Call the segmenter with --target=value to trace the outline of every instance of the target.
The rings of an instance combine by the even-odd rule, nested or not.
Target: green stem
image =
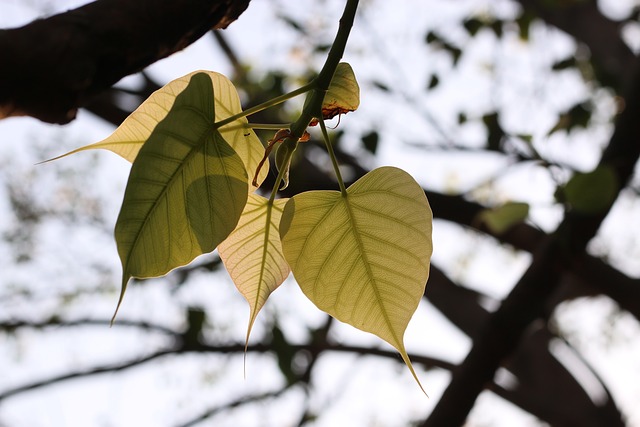
[[[319,90],[327,91],[329,87],[338,64],[342,58],[351,29],[353,25],[358,4],[358,0],[348,0],[340,21],[338,32],[330,50],[326,61],[322,69],[316,79]]]
[[[339,165],[336,157],[331,143],[329,137],[324,121],[320,120],[319,122],[325,144],[327,148],[328,153],[332,162],[334,170],[342,195],[346,197],[347,193],[346,188],[342,177],[339,169]]]
[[[252,129],[265,130],[274,130],[287,129],[292,125],[289,123],[271,124],[249,123],[246,126]]]
[[[292,125],[289,123],[272,124],[250,123],[237,123],[239,124],[229,125],[225,127],[225,131],[229,131],[239,129],[247,129],[268,130],[274,130],[287,129]]]
[[[289,155],[291,155],[297,146],[299,140],[313,118],[318,115],[317,112],[321,111],[324,97],[329,87],[337,66],[342,58],[350,32],[354,22],[359,0],[348,0],[340,21],[339,28],[324,65],[318,75],[313,81],[309,83],[313,89],[307,96],[302,112],[298,119],[291,126],[291,135],[281,143],[289,147]],[[280,180],[277,178],[275,186],[279,188]],[[345,185],[341,183],[341,190]],[[342,182],[341,178],[338,178],[339,182]],[[279,178],[283,174],[278,174]]]
[[[310,91],[315,88],[315,84],[311,82],[291,92],[281,95],[270,100],[250,108],[220,121],[215,123],[214,128],[217,129],[238,119],[244,117],[254,114],[281,103],[292,98]]]

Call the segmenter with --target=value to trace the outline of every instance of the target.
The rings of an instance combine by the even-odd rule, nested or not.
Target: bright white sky
[[[497,108],[503,115],[503,126],[512,134],[532,134],[538,151],[587,171],[594,166],[611,130],[606,121],[614,106],[607,93],[599,93],[598,124],[587,132],[545,137],[555,120],[554,114],[588,95],[589,91],[572,72],[550,74],[548,65],[571,54],[574,43],[556,31],[534,25],[530,46],[511,36],[500,43],[488,32],[472,40],[454,24],[470,14],[491,12],[508,18],[518,12],[510,1],[442,0],[395,2],[364,0],[345,58],[352,65],[361,84],[361,108],[340,121],[348,146],[356,150],[359,134],[375,128],[383,136],[378,155],[371,164],[399,166],[411,173],[422,185],[441,191],[468,192],[483,202],[528,201],[532,206],[531,222],[549,231],[556,225],[562,212],[553,203],[554,177],[538,166],[511,168],[496,179],[489,179],[508,165],[503,158],[488,155],[443,153],[433,148],[449,144],[477,147],[485,140],[484,128],[474,120]],[[63,127],[46,125],[28,118],[0,120],[0,234],[29,237],[21,248],[31,258],[18,262],[14,246],[0,242],[0,319],[44,319],[49,317],[109,319],[118,292],[120,269],[112,233],[130,165],[109,152],[83,153],[51,164],[33,165],[39,161],[106,137],[114,128],[84,112],[74,123]],[[171,426],[189,420],[194,414],[247,393],[254,394],[276,389],[282,381],[272,356],[249,355],[247,379],[243,379],[242,358],[196,355],[166,358],[133,370],[67,382],[9,399],[0,405],[0,423],[12,426]],[[432,399],[426,400],[403,365],[333,354],[322,359],[317,366],[311,405],[324,415],[314,426],[361,425],[401,426],[428,413],[447,383],[447,372],[417,372]],[[87,368],[147,354],[168,344],[160,335],[100,327],[0,335],[0,383],[3,389],[80,368]],[[313,40],[332,41],[343,1],[297,2],[254,0],[247,11],[224,34],[254,75],[274,68],[293,73],[320,66],[323,58],[309,56],[307,42],[276,18],[280,13],[293,18],[311,32]],[[556,315],[563,329],[605,380],[634,425],[640,425],[640,347],[640,329],[635,321],[604,298],[566,304]],[[243,342],[248,309],[225,274],[200,274],[178,289],[173,276],[130,287],[119,318],[151,321],[178,329],[183,326],[184,306],[195,305],[208,309],[211,336],[227,342]],[[434,262],[456,280],[496,298],[504,297],[529,263],[528,255],[497,247],[490,241],[438,220],[434,225]],[[455,362],[462,360],[471,343],[426,302],[420,306],[405,335],[407,350]],[[275,313],[291,341],[303,340],[307,325],[317,325],[324,319],[290,279],[270,298],[251,335],[258,342]],[[618,203],[616,213],[594,245],[594,251],[608,254],[612,262],[630,274],[640,274],[637,221],[629,221],[640,206],[631,195]],[[298,389],[281,398],[214,418],[216,426],[292,425],[304,400]],[[230,73],[228,63],[208,36],[184,51],[152,66],[150,73],[165,82],[200,68]],[[482,394],[471,416],[473,425],[512,426],[540,425],[535,419],[486,392]],[[84,1],[6,0],[0,8],[0,27],[18,26],[40,15],[76,6]],[[18,224],[7,201],[10,188],[27,195],[39,209],[52,214],[32,229]],[[428,28],[446,35],[451,41],[469,46],[454,70],[446,53],[429,50],[423,41]],[[356,344],[386,346],[373,337],[339,324],[332,332],[334,339]],[[633,2],[612,1],[606,13],[620,17]],[[435,91],[424,91],[430,75],[436,71],[447,77]],[[460,108],[473,120],[459,127],[455,118]],[[392,96],[375,89],[373,79],[395,89]],[[122,83],[135,84],[135,76]]]

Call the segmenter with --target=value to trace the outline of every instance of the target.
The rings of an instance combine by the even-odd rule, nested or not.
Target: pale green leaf
[[[247,342],[257,315],[271,293],[284,282],[290,271],[289,267],[282,253],[282,248],[279,233],[279,226],[282,213],[285,204],[288,199],[278,199],[271,203],[265,198],[259,195],[251,194],[236,228],[218,248],[219,254],[235,285],[250,305],[250,316],[247,333]]]
[[[360,102],[359,98],[360,92],[359,86],[356,80],[352,67],[347,63],[339,63],[333,76],[328,90],[324,98],[322,108],[322,115],[324,119],[330,119],[339,114],[344,114],[348,112],[355,111],[358,107]]]
[[[316,306],[339,320],[376,335],[396,348],[419,383],[405,349],[403,339],[405,330],[423,295],[429,274],[430,258],[432,251],[432,214],[424,192],[411,176],[398,168],[384,167],[370,172],[347,189],[347,196],[335,191],[313,191],[297,195],[290,199],[285,208],[280,228],[284,254],[302,291]]]
[[[169,113],[155,128],[133,163],[122,206],[115,229],[115,236],[123,268],[123,294],[130,277],[144,278],[160,276],[179,266],[187,264],[197,256],[211,251],[230,234],[237,224],[248,197],[247,174],[242,161],[233,149],[213,126],[214,106],[212,82],[207,73],[194,74],[188,85],[177,97]]]
[[[515,225],[524,221],[527,217],[529,213],[529,204],[520,202],[509,202],[500,206],[482,211],[479,215],[479,219],[493,232],[497,234],[501,234],[505,232]]]
[[[122,123],[110,136],[103,140],[74,150],[50,160],[55,160],[78,152],[93,149],[104,149],[112,151],[127,160],[133,162],[141,148],[159,122],[166,117],[176,98],[185,88],[194,74],[205,74],[211,79],[213,86],[213,95],[215,99],[215,121],[220,121],[243,111],[237,92],[231,81],[221,74],[209,71],[196,71],[174,80],[152,94],[133,112]],[[248,122],[246,118],[240,118],[222,127],[219,132],[227,142],[239,155],[252,178],[264,151],[263,147],[253,130],[246,126]],[[268,164],[260,171],[258,183],[262,183],[268,172]]]

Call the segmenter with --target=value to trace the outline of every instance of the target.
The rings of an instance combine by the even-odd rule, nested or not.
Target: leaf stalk
[[[338,65],[343,56],[349,35],[354,22],[359,0],[347,0],[343,14],[340,20],[338,31],[327,57],[326,61],[317,77],[310,82],[307,86],[311,85],[312,89],[307,95],[303,109],[299,117],[291,126],[291,135],[281,143],[289,147],[286,161],[289,161],[300,139],[313,119],[317,116],[322,124],[322,115],[317,113],[321,111],[325,95],[329,88],[332,79]],[[341,191],[346,191],[338,170],[334,163],[338,181],[341,187]],[[274,188],[279,188],[283,173],[279,173],[275,183]],[[335,162],[335,154],[331,159]]]

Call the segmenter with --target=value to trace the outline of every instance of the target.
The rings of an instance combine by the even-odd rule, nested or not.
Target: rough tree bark
[[[79,8],[44,19],[35,21],[21,28],[0,30],[0,94],[0,118],[11,116],[28,115],[46,122],[63,124],[75,119],[78,108],[87,104],[92,98],[126,76],[139,71],[147,66],[184,48],[198,39],[212,28],[224,28],[232,22],[246,9],[250,0],[99,0]]]

